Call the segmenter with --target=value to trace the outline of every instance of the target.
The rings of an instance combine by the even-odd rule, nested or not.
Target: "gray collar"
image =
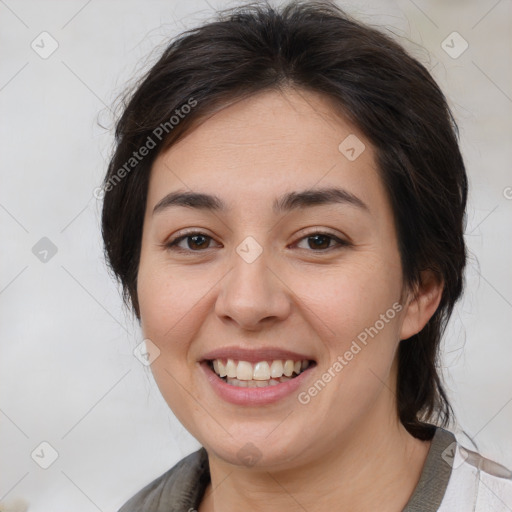
[[[449,431],[437,427],[418,483],[403,512],[436,512],[439,508],[444,496],[451,475],[452,467],[449,463],[449,454],[443,457],[443,453],[451,444],[456,442],[455,436]],[[455,443],[451,449],[455,450]]]

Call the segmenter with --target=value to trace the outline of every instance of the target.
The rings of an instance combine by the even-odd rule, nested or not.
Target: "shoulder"
[[[453,433],[440,427],[436,427],[429,451],[417,486],[403,512],[491,512],[512,512],[512,472],[505,467],[477,453],[466,448],[459,443]]]
[[[468,511],[483,512],[490,511],[503,512],[512,510],[512,472],[504,466],[462,446],[459,442],[453,442],[442,454],[443,461],[451,466],[451,474],[439,512],[464,512]]]
[[[202,448],[181,460],[169,470],[148,484],[122,506],[119,512],[161,512],[186,511],[190,508],[195,508],[199,503],[210,479],[206,449]]]

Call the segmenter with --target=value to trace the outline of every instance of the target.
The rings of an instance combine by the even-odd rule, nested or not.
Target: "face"
[[[306,91],[264,92],[218,111],[157,158],[151,171],[137,285],[143,334],[160,352],[151,367],[160,391],[177,418],[210,453],[238,466],[250,460],[263,467],[283,467],[324,457],[345,437],[358,428],[374,428],[394,414],[394,355],[402,334],[408,307],[402,307],[403,280],[392,211],[377,170],[372,146],[356,128],[333,114],[333,109],[323,97]],[[220,379],[210,367],[213,359],[237,373],[236,380]],[[271,378],[292,367],[286,360],[311,362],[294,366],[291,378]],[[208,195],[184,198],[183,193]],[[236,385],[251,380],[250,387]]]

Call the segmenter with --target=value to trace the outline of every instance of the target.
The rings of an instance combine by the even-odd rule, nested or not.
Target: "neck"
[[[316,459],[290,469],[271,471],[237,467],[209,454],[211,481],[198,512],[230,512],[245,510],[272,512],[313,510],[317,512],[340,511],[362,512],[378,510],[382,512],[402,510],[416,487],[431,443],[421,441],[410,435],[396,418],[393,400],[389,397],[379,401],[369,414],[352,426],[335,445],[320,455]],[[385,388],[383,394],[392,395]]]

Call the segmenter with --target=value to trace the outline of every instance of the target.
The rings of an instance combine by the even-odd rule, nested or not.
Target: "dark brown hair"
[[[123,112],[116,126],[116,146],[105,177],[102,230],[107,260],[123,287],[125,300],[139,317],[136,285],[143,223],[151,167],[157,155],[187,133],[195,122],[228,104],[261,91],[290,87],[320,93],[361,130],[375,148],[377,164],[393,208],[405,283],[413,288],[421,281],[421,270],[432,270],[444,284],[440,306],[424,329],[399,345],[397,394],[398,416],[411,434],[422,439],[430,438],[433,430],[423,422],[429,420],[445,426],[450,418],[451,411],[437,367],[440,340],[455,303],[462,291],[466,252],[463,235],[467,194],[467,178],[457,139],[457,128],[444,96],[427,70],[390,37],[352,19],[333,3],[294,1],[278,9],[260,1],[220,13],[215,21],[185,32],[170,42],[158,61],[139,82],[123,104]]]

